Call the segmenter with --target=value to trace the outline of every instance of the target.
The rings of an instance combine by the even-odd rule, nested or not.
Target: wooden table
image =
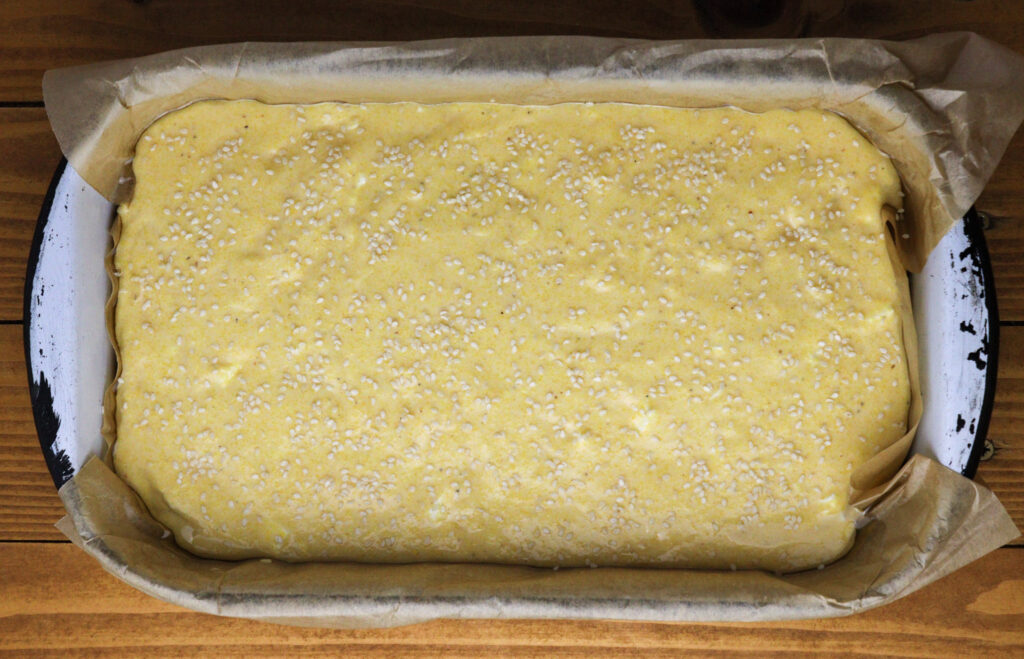
[[[443,621],[390,630],[335,631],[291,628],[193,613],[150,598],[119,582],[66,540],[53,526],[63,513],[38,446],[31,415],[22,345],[24,271],[32,234],[43,196],[60,156],[43,111],[40,82],[45,69],[201,44],[249,40],[399,40],[435,37],[528,34],[585,34],[658,38],[695,38],[714,34],[766,36],[826,35],[905,38],[954,29],[973,30],[1024,54],[1024,4],[1013,1],[805,0],[812,10],[787,9],[768,27],[730,28],[721,16],[700,16],[690,0],[538,2],[509,0],[270,1],[129,0],[19,0],[0,3],[0,651],[15,655],[76,653],[266,655],[352,652],[371,656],[519,654],[543,657],[557,651],[579,655],[671,654],[682,651],[840,653],[930,656],[960,654],[1024,655],[1024,542],[1020,539],[895,604],[844,619],[766,624],[650,624],[611,622]],[[1024,134],[1019,134],[977,205],[993,217],[987,232],[1002,318],[998,391],[989,436],[996,452],[982,465],[978,476],[996,492],[1020,526],[1024,527]]]

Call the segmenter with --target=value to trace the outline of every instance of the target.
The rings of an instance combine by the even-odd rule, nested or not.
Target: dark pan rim
[[[972,446],[968,459],[960,473],[973,480],[977,472],[984,449],[994,404],[997,382],[1000,327],[997,300],[992,265],[985,238],[983,222],[973,205],[965,216],[965,233],[968,239],[973,262],[977,263],[983,281],[984,301],[988,318],[988,332],[987,343],[983,343],[983,347],[987,349],[987,356],[984,391]]]
[[[31,353],[32,339],[31,331],[34,284],[44,235],[52,210],[56,190],[67,169],[67,160],[62,157],[51,180],[38,217],[27,263],[23,304],[23,329],[24,345],[27,374],[34,424],[43,455],[52,479],[58,490],[71,476],[73,472],[66,455],[55,453],[53,449],[57,427],[53,421],[57,419],[50,390],[43,377],[39,383],[34,380],[33,357]]]

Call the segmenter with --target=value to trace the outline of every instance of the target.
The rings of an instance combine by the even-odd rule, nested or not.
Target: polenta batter
[[[892,164],[840,117],[817,111],[690,110],[619,104],[519,106],[484,103],[270,106],[250,101],[198,103],[157,120],[136,145],[134,198],[120,209],[116,333],[123,371],[117,386],[116,468],[184,547],[213,558],[274,557],[287,560],[482,561],[556,566],[631,565],[797,569],[827,563],[846,550],[854,532],[849,479],[854,468],[905,433],[910,393],[898,311],[899,295],[881,209],[900,206],[900,183]]]

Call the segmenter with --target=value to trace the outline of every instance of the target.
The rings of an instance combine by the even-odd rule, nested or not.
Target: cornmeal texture
[[[487,103],[266,105],[250,101],[213,101],[169,113],[147,129],[136,146],[134,197],[120,208],[115,331],[123,371],[117,384],[116,469],[184,547],[204,556],[388,562],[477,561],[557,566],[643,565],[790,570],[819,566],[843,554],[855,534],[850,479],[853,469],[906,433],[910,395],[897,281],[882,208],[900,206],[900,181],[890,161],[838,116],[818,111],[693,110],[621,104],[507,105]]]

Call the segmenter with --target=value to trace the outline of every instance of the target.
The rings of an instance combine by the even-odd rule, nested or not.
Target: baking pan
[[[996,319],[991,281],[978,218],[968,212],[1024,115],[1024,59],[968,32],[902,42],[838,39],[726,42],[664,42],[564,37],[463,39],[393,44],[226,44],[47,72],[43,85],[49,119],[73,167],[58,171],[40,224],[26,292],[26,349],[40,437],[68,514],[57,527],[109,572],[150,595],[197,611],[291,624],[334,627],[387,627],[439,618],[546,618],[699,621],[754,621],[841,616],[883,604],[916,590],[1014,538],[1019,532],[993,493],[960,474],[972,474],[982,449],[995,378]],[[912,288],[921,348],[914,349],[925,411],[908,464],[881,488],[865,492],[858,534],[848,555],[822,569],[781,575],[766,572],[615,568],[557,570],[489,564],[422,564],[284,563],[272,560],[212,561],[189,555],[148,515],[139,498],[101,461],[100,404],[113,367],[105,323],[109,286],[104,268],[114,201],[126,193],[137,130],[161,114],[201,98],[255,98],[269,102],[494,100],[547,103],[575,100],[608,100],[703,107],[734,105],[754,112],[772,107],[818,107],[840,112],[896,162],[905,188],[906,223],[897,222],[896,244],[916,275]],[[893,469],[902,450],[885,453],[875,461]]]

